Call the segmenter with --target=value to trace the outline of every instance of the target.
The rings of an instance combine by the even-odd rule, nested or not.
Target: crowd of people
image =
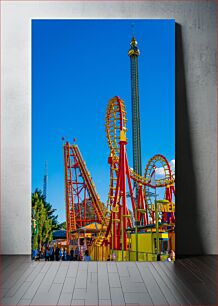
[[[87,261],[91,261],[91,258],[87,249],[85,250],[81,249],[78,245],[74,250],[73,248],[68,252],[67,248],[60,247],[56,246],[57,247],[49,246],[45,247],[41,247],[43,248],[39,251],[37,250],[33,250],[32,259],[38,261],[36,260],[55,261],[82,261],[80,260]]]
[[[40,251],[36,250],[33,250],[32,257],[32,259],[37,261],[41,260],[50,261],[91,261],[91,257],[88,250],[87,245],[82,243],[81,245],[78,245],[71,248],[71,249],[63,247],[55,246],[43,246]],[[157,261],[175,261],[175,253],[171,248],[168,252],[168,257],[163,257],[162,253],[157,255]],[[114,253],[108,255],[107,261],[116,261],[116,254]]]

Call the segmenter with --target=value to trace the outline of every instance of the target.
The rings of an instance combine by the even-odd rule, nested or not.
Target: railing
[[[128,250],[128,251],[117,250],[113,250],[112,252],[111,250],[111,257],[113,261],[136,261],[137,256],[135,251]],[[157,254],[144,252],[138,252],[138,261],[157,261]]]
[[[136,261],[137,256],[135,251],[127,250],[128,251],[116,250],[110,250],[109,246],[102,246],[100,247],[96,246],[92,246],[89,251],[92,261],[117,261],[115,262],[124,261]],[[159,259],[157,255],[158,254],[153,253],[143,252],[138,252],[138,261],[146,262],[147,261],[151,262],[152,261],[158,261],[156,260],[162,261],[166,261],[168,257],[168,254],[161,254]]]
[[[92,246],[87,249],[89,249],[89,253],[92,261],[105,261],[109,260],[110,256],[110,250],[109,246],[102,246],[100,247],[93,245]]]

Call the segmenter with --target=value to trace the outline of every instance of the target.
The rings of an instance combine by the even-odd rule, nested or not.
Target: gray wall
[[[52,2],[2,1],[2,29],[1,33],[2,59],[1,71],[2,79],[2,99],[1,112],[2,116],[1,141],[2,164],[1,169],[1,254],[31,254],[31,242],[30,237],[31,197],[31,54],[30,50],[31,34],[31,18],[159,18],[173,18],[177,21],[176,38],[177,59],[176,84],[176,123],[177,146],[176,150],[177,180],[177,189],[176,210],[177,219],[176,248],[177,254],[217,254],[216,236],[217,232],[217,205],[216,192],[217,188],[216,173],[217,165],[216,96],[216,1],[126,1],[122,2],[108,1],[78,1],[74,2],[66,1]]]

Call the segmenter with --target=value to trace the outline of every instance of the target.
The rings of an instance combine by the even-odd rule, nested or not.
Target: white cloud
[[[175,159],[174,159],[169,162],[172,172],[173,171],[174,173],[175,169]]]
[[[165,174],[164,169],[163,167],[159,167],[161,168],[156,168],[155,172],[157,176],[158,175],[164,175]]]
[[[164,168],[162,167],[158,168],[156,168],[156,175],[159,176],[157,175],[161,176],[165,175]],[[175,171],[175,159],[174,159],[169,162],[169,163],[172,173],[176,172]]]

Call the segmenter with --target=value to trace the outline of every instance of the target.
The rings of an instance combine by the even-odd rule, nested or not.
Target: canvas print
[[[144,20],[32,20],[32,256],[33,260],[60,261],[175,261],[175,206],[175,20]]]

